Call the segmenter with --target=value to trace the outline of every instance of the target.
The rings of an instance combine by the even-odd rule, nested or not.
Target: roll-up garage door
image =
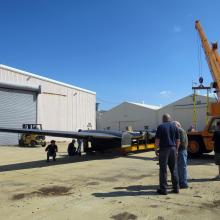
[[[0,88],[0,126],[3,127],[18,128],[22,128],[22,124],[27,123],[36,123],[37,111],[37,92],[19,90],[13,89]],[[18,134],[4,133],[0,133],[0,145],[17,145],[18,143]]]

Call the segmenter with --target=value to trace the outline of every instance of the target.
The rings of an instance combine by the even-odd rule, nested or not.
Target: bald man
[[[173,188],[172,192],[175,193],[179,193],[179,184],[178,177],[177,162],[177,158],[178,150],[180,142],[180,137],[178,129],[171,121],[171,118],[169,114],[163,114],[162,119],[163,123],[157,127],[156,137],[155,140],[155,144],[159,149],[159,151],[155,151],[159,159],[160,173],[159,178],[160,186],[158,190],[157,191],[158,193],[163,195],[167,195],[167,165],[168,165],[171,173],[171,177]]]

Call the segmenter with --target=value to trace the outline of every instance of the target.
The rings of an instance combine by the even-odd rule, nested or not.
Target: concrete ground
[[[46,163],[46,155],[43,148],[39,147],[35,148],[24,148],[13,146],[5,146],[0,147],[0,153],[1,157],[0,164],[0,219],[15,220],[38,219],[42,220],[49,219],[58,220],[77,219],[94,219],[98,220],[111,219],[115,220],[142,219],[146,220],[154,219],[158,220],[187,219],[210,219],[208,220],[220,219],[220,182],[211,179],[217,174],[217,167],[213,164],[214,160],[213,155],[208,155],[198,159],[189,160],[190,187],[180,191],[180,194],[169,194],[165,196],[155,193],[158,183],[158,161],[155,161],[154,152],[143,152],[121,157],[108,154],[102,154],[68,158],[66,155],[66,144],[60,142],[58,157],[56,162]]]

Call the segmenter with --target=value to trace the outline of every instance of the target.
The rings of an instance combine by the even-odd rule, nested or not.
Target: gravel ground
[[[180,191],[180,194],[157,195],[156,191],[158,184],[158,161],[155,159],[154,152],[144,152],[122,156],[107,154],[84,155],[80,157],[67,157],[66,152],[66,147],[67,143],[58,143],[59,151],[57,161],[46,163],[46,155],[43,148],[39,147],[33,148],[23,148],[15,146],[4,146],[0,147],[0,153],[1,157],[0,164],[0,211],[1,215],[0,219],[9,220],[21,219],[23,220],[38,219],[42,220],[47,219],[59,220],[76,219],[92,219],[101,220],[108,219],[119,220],[142,219],[146,220],[154,219],[158,220],[187,219],[210,219],[208,220],[220,219],[220,181],[215,181],[211,179],[217,174],[217,168],[214,164],[214,159],[213,155],[206,155],[199,159],[193,159],[189,160],[189,188]]]

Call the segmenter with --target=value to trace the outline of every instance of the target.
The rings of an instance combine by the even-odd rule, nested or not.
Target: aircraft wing
[[[106,130],[87,130],[79,132],[62,131],[48,130],[29,129],[9,128],[0,127],[0,132],[13,133],[37,134],[41,135],[57,137],[62,137],[71,138],[82,139],[87,142],[89,141],[91,144],[91,150],[100,151],[98,150],[102,151],[105,149],[121,148],[130,146],[132,145],[132,141],[139,139],[143,139],[144,136],[140,133],[136,132],[134,133],[118,131]]]
[[[61,137],[81,139],[94,139],[92,138],[99,139],[119,139],[122,137],[116,132],[115,134],[99,131],[94,131],[94,130],[90,132],[88,129],[88,131],[76,132],[64,131],[46,130],[28,129],[9,128],[0,127],[0,132],[13,133],[19,133],[32,134],[36,134],[48,136]]]

